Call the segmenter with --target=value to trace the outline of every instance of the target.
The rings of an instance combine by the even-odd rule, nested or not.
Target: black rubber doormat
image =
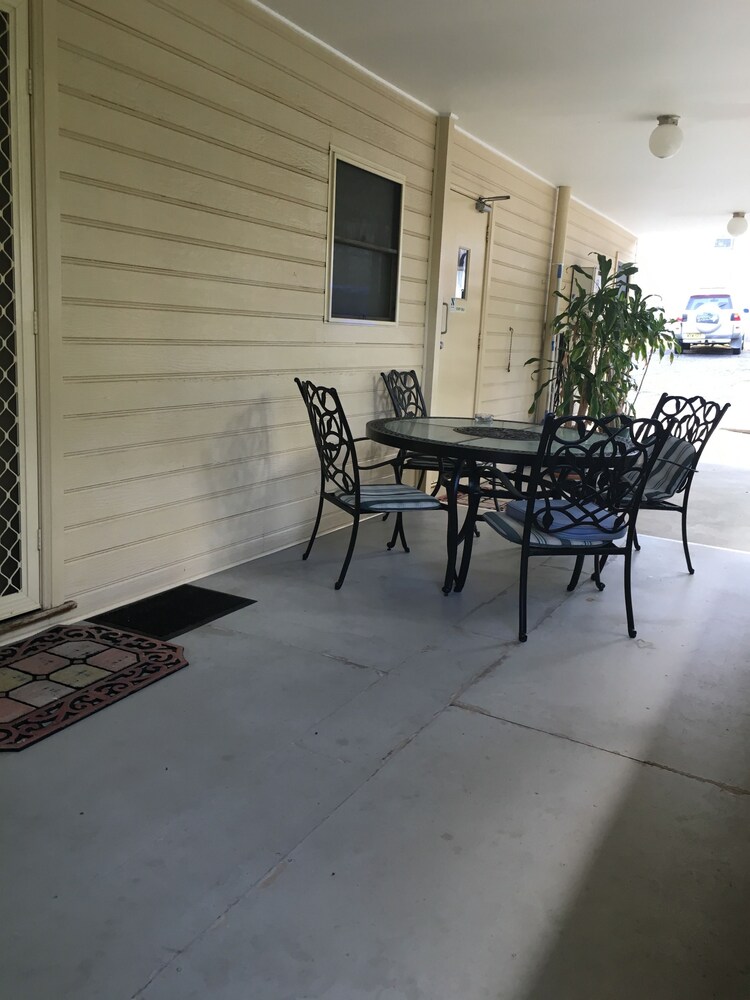
[[[235,611],[255,603],[254,600],[187,584],[112,610],[87,620],[95,623],[133,631],[156,639],[167,640],[213,621]]]

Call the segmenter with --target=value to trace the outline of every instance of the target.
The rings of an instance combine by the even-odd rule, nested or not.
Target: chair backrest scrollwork
[[[428,415],[426,405],[417,374],[414,370],[405,371],[391,370],[387,372],[381,372],[381,376],[386,386],[397,417],[422,417]]]
[[[310,381],[294,378],[307,410],[318,455],[320,460],[322,480],[347,494],[358,494],[360,482],[354,440],[336,388],[316,385]]]
[[[548,534],[567,531],[573,528],[593,528],[615,536],[634,524],[642,494],[652,468],[667,435],[665,428],[656,420],[618,415],[599,419],[565,416],[560,418],[549,415],[545,420],[538,453],[531,469],[529,496],[526,518],[527,531],[534,527]]]
[[[708,440],[731,404],[722,405],[699,396],[688,397],[668,394],[664,392],[657,403],[652,417],[665,427],[669,436],[669,442],[664,451],[664,456],[675,457],[683,469],[668,467],[670,463],[656,463],[653,472],[653,484],[655,488],[663,487],[665,493],[672,495],[682,492],[687,488]]]
[[[663,424],[671,435],[690,442],[695,448],[699,456],[708,440],[729,407],[729,402],[723,406],[700,396],[687,397],[669,394],[664,392],[657,403],[652,418]]]

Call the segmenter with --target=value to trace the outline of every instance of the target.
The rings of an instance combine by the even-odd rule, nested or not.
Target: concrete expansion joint
[[[501,666],[509,656],[515,646],[515,642],[509,643],[508,648],[497,659],[485,667],[476,675],[466,680],[453,695],[449,702],[449,706],[456,705],[462,694],[471,687],[482,680],[497,668]]]
[[[715,787],[722,791],[735,796],[750,796],[750,789],[698,775],[652,760],[640,758],[623,752],[600,746],[591,742],[526,724],[510,719],[498,716],[480,706],[456,700],[451,703],[453,707],[475,714],[481,715],[506,724],[559,739],[628,760],[646,767],[652,767],[682,777]]]
[[[444,705],[438,709],[420,726],[412,733],[399,742],[396,746],[392,747],[381,759],[381,768],[394,756],[402,751],[407,746],[425,729],[435,721],[446,709],[450,705]]]
[[[322,655],[328,659],[359,670],[371,671],[380,677],[387,676],[388,671],[369,665],[360,663],[343,656],[324,652]]]

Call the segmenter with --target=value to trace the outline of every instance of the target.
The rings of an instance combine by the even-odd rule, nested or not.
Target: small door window
[[[457,265],[456,287],[455,298],[468,299],[468,272],[470,257],[470,249],[459,247]]]

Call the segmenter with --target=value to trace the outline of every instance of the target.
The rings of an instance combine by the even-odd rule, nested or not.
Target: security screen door
[[[0,0],[0,619],[6,619],[39,606],[38,500],[35,401],[35,358],[31,237],[29,98],[27,10],[25,3]]]

